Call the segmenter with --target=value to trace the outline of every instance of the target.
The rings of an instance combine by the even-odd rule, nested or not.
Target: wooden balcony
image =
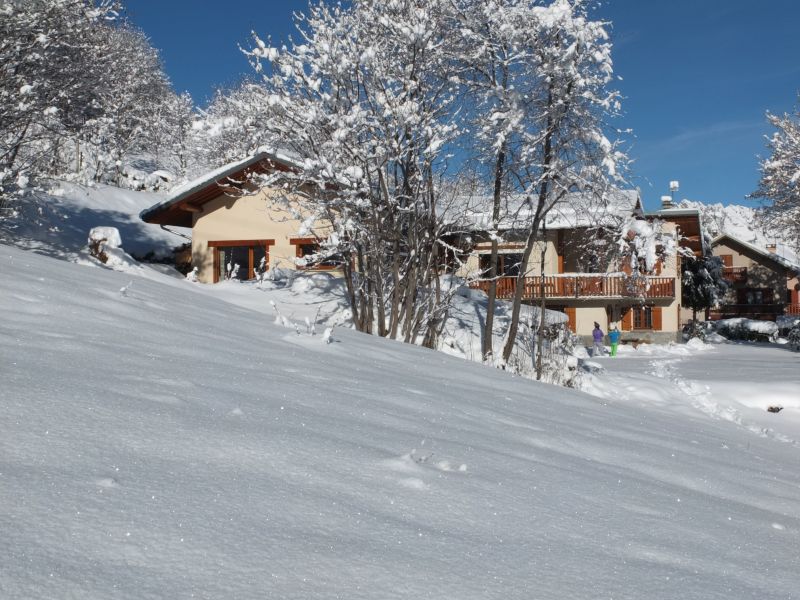
[[[633,278],[617,275],[554,275],[544,277],[544,289],[545,297],[554,299],[563,298],[645,298],[650,299],[675,298],[675,279],[668,277],[647,277]],[[517,281],[517,277],[498,277],[497,282],[497,299],[510,299],[514,297]],[[541,297],[542,277],[525,277],[524,282],[523,301]],[[488,292],[490,281],[475,281],[470,287]]]
[[[786,304],[785,314],[795,316],[800,316],[800,304],[788,304],[787,306]]]
[[[709,320],[716,320],[734,318],[745,318],[757,320],[766,320],[775,321],[778,316],[783,314],[786,307],[784,304],[728,304],[709,311]]]
[[[723,267],[723,278],[730,282],[736,283],[739,282],[746,282],[748,274],[747,271],[747,267]]]

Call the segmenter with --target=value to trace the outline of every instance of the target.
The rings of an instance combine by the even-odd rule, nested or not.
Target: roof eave
[[[154,224],[187,227],[192,227],[192,213],[197,210],[185,208],[193,201],[202,204],[222,193],[223,187],[219,182],[236,175],[244,174],[255,166],[261,163],[266,163],[264,170],[279,170],[288,171],[297,169],[297,165],[288,160],[269,152],[260,152],[245,160],[234,163],[228,168],[218,173],[210,180],[201,179],[197,185],[191,185],[177,195],[169,197],[163,201],[140,212],[139,217],[145,222]]]

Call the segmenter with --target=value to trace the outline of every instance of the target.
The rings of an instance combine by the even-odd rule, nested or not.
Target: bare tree
[[[299,174],[281,174],[267,183],[287,185],[293,193],[284,199],[300,198],[302,206],[288,207],[304,219],[306,229],[321,238],[328,253],[350,257],[342,263],[354,324],[363,331],[433,346],[442,321],[446,295],[440,283],[446,203],[440,193],[447,147],[459,133],[454,117],[457,86],[448,75],[445,32],[439,28],[442,2],[380,2],[363,0],[347,8],[316,5],[298,23],[302,40],[277,50],[256,38],[256,46],[249,54],[258,70],[270,63],[265,80],[274,116],[267,126],[302,160]],[[336,190],[332,193],[315,193],[311,190]]]
[[[537,71],[537,86],[530,92],[531,114],[535,116],[521,151],[521,168],[514,173],[526,199],[526,237],[522,264],[527,265],[535,247],[543,238],[542,229],[551,210],[571,197],[570,192],[580,192],[582,197],[592,196],[602,203],[609,188],[609,181],[619,177],[619,166],[626,158],[606,136],[607,119],[619,110],[618,92],[609,89],[612,80],[611,47],[603,22],[589,20],[584,2],[580,0],[559,0],[546,7],[536,7],[537,33],[531,48]],[[513,301],[511,321],[503,350],[503,360],[508,361],[515,343],[526,274],[523,268],[518,275]]]

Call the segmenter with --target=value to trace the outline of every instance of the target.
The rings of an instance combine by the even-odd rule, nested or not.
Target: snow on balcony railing
[[[653,299],[658,298],[673,298],[675,294],[675,279],[670,277],[631,277],[620,275],[569,275],[546,275],[543,282],[541,276],[525,277],[523,281],[524,288],[523,299],[540,298],[543,286],[545,298],[594,298],[637,297]],[[501,299],[511,299],[514,295],[517,283],[517,277],[498,277],[497,282],[497,297]],[[472,288],[488,291],[491,281],[482,280],[471,283]]]

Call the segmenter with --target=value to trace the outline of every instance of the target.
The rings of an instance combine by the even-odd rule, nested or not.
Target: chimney
[[[774,242],[766,244],[766,249],[771,253],[775,254],[777,251],[777,244]]]
[[[661,198],[662,209],[669,209],[674,207],[673,203],[672,196],[668,195],[662,195]]]

